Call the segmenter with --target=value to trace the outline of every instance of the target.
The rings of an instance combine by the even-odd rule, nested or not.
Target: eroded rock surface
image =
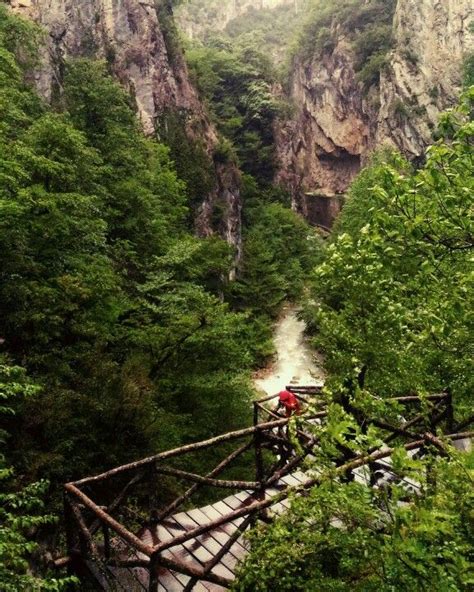
[[[61,91],[62,71],[65,58],[92,57],[107,60],[115,76],[132,95],[145,133],[152,134],[161,115],[171,110],[181,114],[189,141],[198,141],[211,159],[217,142],[217,134],[211,123],[195,89],[190,82],[185,62],[177,44],[173,43],[172,32],[166,23],[160,22],[160,14],[153,0],[11,0],[10,5],[14,11],[39,23],[46,30],[46,43],[42,49],[41,64],[36,73],[36,83],[40,94],[48,100]],[[204,196],[197,225],[198,232],[206,235],[213,232],[213,213],[216,203],[220,202],[225,216],[220,225],[226,238],[240,251],[241,236],[240,203],[240,179],[235,167],[216,166],[216,185],[209,195]],[[162,8],[164,14],[169,25],[173,17],[169,10]]]
[[[311,212],[314,208],[313,197],[327,197],[330,209],[334,207],[333,197],[345,191],[373,149],[385,145],[395,147],[412,159],[420,157],[432,139],[432,131],[436,127],[440,112],[456,102],[461,90],[461,71],[464,57],[474,49],[474,37],[469,31],[469,25],[474,19],[474,0],[398,0],[393,26],[395,44],[378,86],[366,93],[355,72],[355,59],[351,45],[341,32],[333,52],[315,53],[312,59],[295,59],[289,94],[297,112],[291,121],[277,125],[277,144],[280,167],[276,180],[291,190],[295,207],[311,219]]]

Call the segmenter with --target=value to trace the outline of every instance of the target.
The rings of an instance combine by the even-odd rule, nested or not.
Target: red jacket
[[[279,406],[284,406],[285,410],[286,417],[289,417],[296,413],[299,414],[301,410],[300,404],[296,396],[292,392],[287,390],[284,390],[279,393]]]

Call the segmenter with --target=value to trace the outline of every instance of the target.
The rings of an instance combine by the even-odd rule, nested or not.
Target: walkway
[[[305,425],[323,421],[327,413],[317,387],[292,387],[299,397],[311,405],[311,412],[298,420],[298,435],[304,452],[296,453],[286,435],[287,419],[274,418],[273,412],[265,404],[275,405],[271,397],[255,403],[255,424],[251,427],[156,455],[65,486],[65,512],[69,556],[61,561],[70,565],[75,572],[83,575],[89,572],[104,591],[180,592],[228,589],[234,579],[237,565],[247,553],[247,543],[241,534],[258,520],[267,521],[288,507],[290,494],[297,495],[320,483],[321,476],[299,471],[301,464],[317,445],[317,439]],[[390,476],[390,443],[398,438],[405,441],[405,449],[419,454],[428,447],[443,452],[444,445],[430,431],[438,426],[460,432],[461,426],[453,426],[450,395],[443,393],[423,399],[423,405],[431,408],[428,416],[421,411],[422,401],[414,396],[398,398],[397,402],[405,407],[403,424],[395,427],[373,418],[370,422],[385,433],[385,446],[366,455],[355,456],[342,451],[335,470],[344,478],[354,478],[373,486]],[[222,450],[222,457],[213,469],[202,475],[186,470],[204,450]],[[245,466],[255,475],[255,481],[235,479],[236,474],[241,475]],[[450,437],[453,441],[471,438],[474,433],[452,433]],[[213,500],[205,504],[195,502],[204,495]],[[416,483],[405,482],[406,489],[416,489]],[[222,495],[219,490],[231,490],[232,494]]]

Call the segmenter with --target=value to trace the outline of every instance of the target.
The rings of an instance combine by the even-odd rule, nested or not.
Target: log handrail
[[[153,548],[153,553],[160,553],[175,546],[180,545],[205,533],[249,514],[254,514],[271,506],[293,495],[300,493],[320,483],[323,479],[325,475],[318,475],[317,477],[309,479],[297,486],[290,486],[281,492],[266,500],[255,502],[243,508],[235,510],[226,515],[212,521],[204,525],[199,526],[180,535],[171,540],[160,543]],[[334,469],[334,475],[341,475],[372,462],[386,458],[392,455],[396,449],[389,448],[385,450],[375,452],[369,455],[362,455]],[[428,433],[419,440],[407,444],[403,447],[408,451],[415,450],[426,444]],[[450,440],[454,440],[470,438],[474,437],[474,431],[461,434],[453,434],[445,437]]]
[[[255,502],[208,523],[197,527],[169,541],[164,542],[152,547],[144,543],[110,516],[74,485],[70,483],[65,486],[68,493],[77,498],[103,522],[105,523],[137,551],[150,557],[165,550],[181,544],[222,525],[247,515],[253,514],[271,506],[290,496],[301,492],[320,483],[324,477],[322,474],[317,477],[312,478],[297,486],[290,486],[269,499]],[[389,448],[385,450],[374,452],[368,455],[361,455],[334,469],[334,474],[340,475],[375,461],[383,459],[392,455],[395,449]],[[432,434],[426,433],[421,439],[404,445],[406,451],[415,450],[428,442],[440,446],[441,441]],[[474,438],[474,432],[464,432],[445,436],[445,439],[451,441]],[[267,483],[274,482],[272,478]]]
[[[171,467],[156,465],[156,471],[157,473],[184,479],[203,485],[226,489],[253,490],[259,488],[259,482],[255,481],[225,480],[206,477]]]
[[[85,494],[72,483],[65,484],[66,491],[73,496],[77,498],[103,522],[107,524],[116,534],[130,544],[133,548],[149,557],[153,554],[153,547],[145,544],[135,535],[128,530],[121,524],[113,518],[96,504]]]
[[[260,424],[250,427],[220,435],[201,442],[190,444],[157,454],[110,470],[94,476],[84,478],[80,480],[68,483],[67,485],[73,485],[77,487],[103,481],[110,478],[131,470],[135,470],[157,462],[159,461],[209,448],[215,445],[240,439],[253,434],[258,430],[271,430],[286,425],[290,420],[290,418],[282,418],[282,419]]]
[[[158,513],[157,519],[158,521],[164,519],[184,503],[191,498],[191,497],[202,485],[198,483],[194,483],[190,488],[166,507],[165,509]],[[219,465],[205,476],[209,478],[213,478],[217,476],[228,467],[228,465],[235,460],[245,452],[249,450],[253,444],[253,441],[249,441],[223,460]]]
[[[293,495],[298,495],[318,484],[327,477],[325,473],[307,478],[304,482],[294,486],[288,486],[265,500],[265,491],[279,483],[276,489],[281,489],[281,479],[295,470],[318,442],[318,436],[304,431],[302,425],[312,419],[321,419],[327,416],[327,409],[302,415],[298,422],[296,433],[301,443],[305,440],[299,453],[288,457],[282,451],[284,465],[279,461],[266,469],[262,452],[265,447],[292,445],[285,427],[296,418],[281,418],[262,404],[279,396],[273,395],[254,402],[254,425],[170,450],[65,485],[66,512],[69,508],[77,532],[68,538],[69,557],[56,561],[60,565],[74,564],[75,558],[81,555],[96,557],[99,553],[94,537],[100,527],[115,534],[136,557],[111,557],[110,548],[105,554],[105,561],[109,566],[140,567],[148,569],[152,581],[156,580],[158,566],[187,575],[194,581],[203,580],[226,587],[230,585],[230,581],[215,574],[211,571],[244,530],[259,516],[263,519],[266,509]],[[193,483],[189,488],[160,511],[152,512],[151,523],[159,523],[190,498],[201,487],[235,489],[248,492],[248,503],[219,517],[180,534],[171,539],[153,545],[145,543],[110,514],[121,505],[131,488],[145,478],[155,489],[155,477],[165,475]],[[418,406],[416,416],[400,425],[392,425],[382,419],[365,418],[374,426],[390,433],[384,438],[385,446],[398,436],[410,440],[403,446],[407,450],[420,450],[424,455],[430,447],[433,454],[450,455],[450,447],[445,445],[447,440],[456,440],[474,437],[474,432],[462,432],[439,438],[434,434],[436,425],[445,419],[447,431],[453,425],[451,396],[449,392],[419,397],[412,395],[384,400],[404,404],[428,402],[428,410],[421,414]],[[204,564],[202,568],[191,566],[180,560],[178,556],[162,556],[164,552],[241,518],[245,518],[214,559]],[[224,459],[204,476],[161,463],[167,460],[198,452],[222,444],[250,438]],[[344,475],[362,466],[369,465],[392,455],[395,448],[368,449],[363,453],[354,452],[339,459],[339,466],[331,468],[331,476]],[[253,447],[255,452],[256,481],[251,481],[217,478],[234,460]],[[102,484],[108,480],[132,472],[116,498],[105,507],[92,500],[81,488]],[[304,402],[304,396],[319,394],[322,387],[295,387]],[[419,423],[426,432],[420,435],[411,429]],[[467,427],[474,418],[470,418],[457,426]],[[84,518],[86,514],[90,520],[88,525]],[[81,508],[87,509],[88,513],[82,513]]]

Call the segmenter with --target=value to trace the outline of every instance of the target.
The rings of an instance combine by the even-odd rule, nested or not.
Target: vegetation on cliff
[[[288,206],[288,195],[274,187],[273,123],[286,107],[273,94],[279,76],[262,47],[281,33],[286,21],[280,14],[274,31],[263,11],[260,35],[250,40],[250,15],[231,23],[225,36],[206,36],[205,43],[188,48],[188,63],[222,138],[212,158],[199,143],[190,144],[183,132],[186,113],[163,113],[159,142],[141,134],[132,99],[111,77],[106,63],[89,60],[67,61],[53,108],[43,102],[29,83],[42,38],[39,30],[8,12],[2,3],[0,7],[0,514],[0,588],[7,590],[62,590],[71,582],[36,578],[29,562],[39,549],[32,540],[51,540],[58,535],[53,514],[58,512],[59,484],[112,466],[249,423],[250,371],[271,355],[271,323],[285,298],[299,298],[310,274],[309,295],[304,314],[316,347],[324,353],[329,377],[326,390],[331,413],[314,468],[329,472],[323,485],[295,502],[285,517],[254,531],[250,556],[234,589],[243,590],[401,591],[467,591],[474,583],[472,571],[473,458],[448,448],[448,457],[430,463],[414,460],[397,450],[393,457],[394,471],[419,483],[422,493],[403,505],[405,493],[394,483],[379,491],[338,481],[331,470],[335,447],[361,451],[381,444],[377,432],[364,433],[354,417],[338,404],[349,399],[354,409],[371,407],[383,415],[387,396],[450,389],[460,421],[472,412],[472,195],[473,89],[468,89],[460,107],[445,116],[424,165],[417,171],[398,154],[379,154],[352,186],[347,206],[323,254],[318,236]],[[332,51],[341,32],[348,34],[362,83],[375,84],[391,44],[389,32],[395,2],[378,0],[317,1],[300,43],[303,52],[316,49],[321,57]],[[194,214],[214,184],[215,165],[232,162],[241,165],[244,228],[243,257],[238,263],[236,282],[227,282],[236,254],[217,236],[199,240],[193,233]],[[171,23],[166,46],[175,59],[182,59],[177,31]],[[164,22],[172,23],[172,9],[180,0],[163,0],[159,5]],[[466,87],[472,79],[472,59],[466,59]]]
[[[357,421],[357,412],[368,409],[386,419],[391,414],[383,399],[398,394],[452,391],[457,420],[472,416],[473,362],[473,317],[472,252],[474,235],[472,160],[474,86],[464,96],[460,107],[445,115],[439,128],[439,140],[428,151],[426,164],[416,172],[400,155],[379,155],[355,182],[337,228],[312,279],[311,296],[304,313],[314,336],[314,344],[323,352],[329,377],[325,391],[331,403],[328,427],[317,431],[320,440],[315,460],[309,466],[325,476],[322,485],[294,502],[290,511],[270,525],[260,527],[251,536],[252,550],[234,590],[263,591],[269,590],[374,591],[438,590],[462,592],[472,588],[474,577],[472,569],[474,456],[448,448],[447,458],[414,460],[400,449],[391,457],[394,474],[418,484],[418,492],[407,499],[405,490],[395,481],[375,490],[359,484],[342,482],[334,474],[333,460],[341,445],[359,453],[381,445],[377,430],[364,431]],[[353,413],[344,410],[344,401],[350,401]]]
[[[396,6],[396,0],[345,0],[339,2],[333,2],[329,0],[314,0],[306,22],[293,49],[294,57],[305,60],[313,59],[332,52],[341,38],[348,39],[351,43],[355,58],[354,64],[360,80],[366,87],[378,83],[381,71],[387,62],[387,55],[392,46],[392,38],[393,18]]]
[[[129,95],[110,77],[105,63],[82,59],[66,63],[61,95],[56,97],[54,110],[41,100],[27,81],[36,59],[41,32],[0,5],[0,351],[2,371],[25,375],[36,387],[23,396],[10,399],[2,419],[2,434],[8,434],[2,453],[0,510],[7,523],[2,549],[5,570],[0,573],[2,589],[27,590],[49,588],[29,578],[26,557],[35,547],[23,537],[34,535],[44,540],[55,528],[41,510],[41,493],[52,493],[47,511],[58,511],[60,483],[168,448],[249,423],[250,371],[271,352],[268,341],[271,318],[291,287],[279,285],[285,260],[292,269],[291,257],[299,256],[298,249],[277,255],[287,234],[304,250],[306,226],[289,212],[273,205],[265,213],[273,232],[263,247],[278,264],[262,271],[259,279],[271,287],[266,293],[251,297],[257,285],[254,271],[242,271],[242,279],[230,288],[227,281],[235,255],[224,241],[216,237],[195,238],[188,209],[193,206],[185,182],[178,177],[167,146],[143,136]],[[12,390],[21,395],[21,380],[12,387],[2,378],[1,399]],[[263,227],[252,232],[262,244]],[[242,265],[248,265],[253,255],[251,246]]]

